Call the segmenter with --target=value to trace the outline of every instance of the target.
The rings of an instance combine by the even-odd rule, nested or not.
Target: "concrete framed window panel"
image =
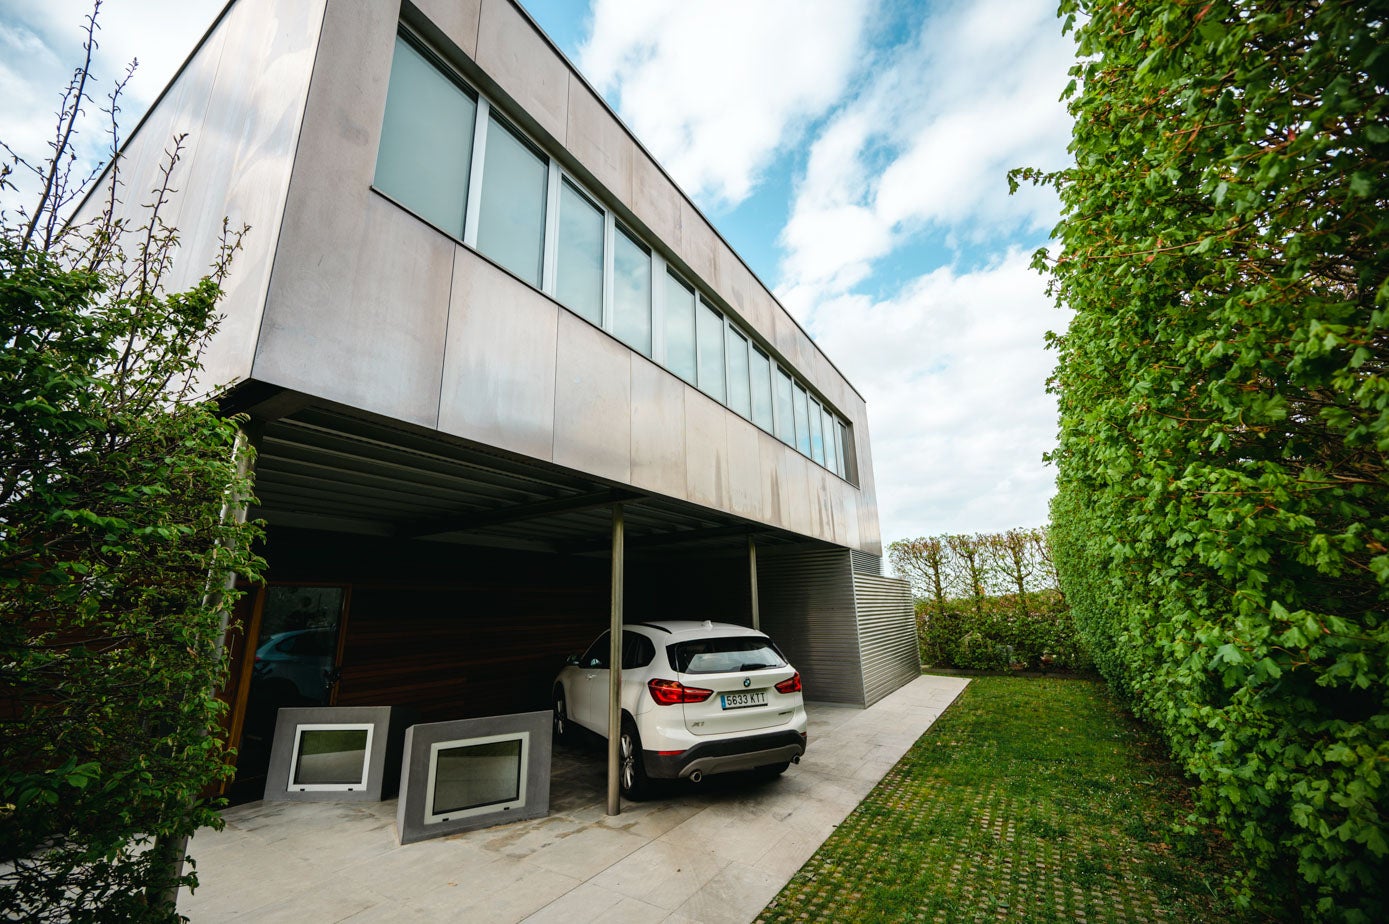
[[[267,801],[378,801],[393,796],[397,787],[405,727],[414,717],[414,711],[397,707],[323,707],[281,708],[278,712],[263,798]]]
[[[520,731],[476,738],[467,738],[433,743],[430,747],[424,814],[424,823],[428,825],[458,820],[488,813],[507,812],[525,807],[527,794],[525,767],[529,764],[530,732]]]
[[[306,723],[295,726],[288,783],[288,788],[297,791],[325,791],[348,792],[365,789],[370,765],[371,748],[375,727],[372,723],[342,723],[314,724]]]
[[[548,815],[551,756],[551,712],[545,711],[413,725],[406,731],[401,776],[401,789],[397,812],[397,832],[400,843],[405,844],[464,831]]]

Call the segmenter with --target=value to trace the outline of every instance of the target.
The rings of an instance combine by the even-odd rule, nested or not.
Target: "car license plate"
[[[726,693],[721,696],[723,710],[765,705],[767,701],[767,694],[765,690],[744,692]]]

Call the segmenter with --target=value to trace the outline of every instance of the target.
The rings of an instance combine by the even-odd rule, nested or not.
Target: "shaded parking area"
[[[224,832],[202,831],[190,845],[203,886],[180,897],[179,910],[194,922],[251,921],[332,922],[478,920],[495,921],[750,922],[826,838],[966,686],[964,679],[922,676],[868,708],[808,703],[811,745],[804,761],[777,780],[765,782],[734,778],[668,786],[644,803],[625,803],[619,816],[604,815],[605,765],[601,747],[565,747],[556,750],[549,817],[405,846],[397,846],[394,828],[396,801],[368,804],[253,802],[226,810]]]

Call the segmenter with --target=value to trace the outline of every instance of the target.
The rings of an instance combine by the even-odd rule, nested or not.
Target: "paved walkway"
[[[962,678],[923,676],[866,710],[826,704],[808,704],[811,744],[803,762],[769,783],[712,777],[701,784],[672,784],[647,803],[625,803],[620,816],[604,816],[605,777],[602,747],[556,750],[549,817],[403,846],[397,845],[394,827],[396,801],[367,804],[258,802],[227,809],[225,831],[199,833],[190,847],[203,885],[180,898],[179,910],[194,922],[454,922],[644,922],[738,924],[750,922],[967,684]]]

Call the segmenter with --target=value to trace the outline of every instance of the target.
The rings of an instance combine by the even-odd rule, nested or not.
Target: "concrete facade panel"
[[[545,132],[564,144],[568,119],[569,70],[562,59],[553,53],[545,39],[515,6],[507,0],[482,0],[475,61]]]
[[[632,168],[635,146],[630,136],[601,102],[576,74],[570,74],[569,79],[568,120],[565,146],[584,168],[623,205],[632,208]]]
[[[308,254],[294,286],[286,282],[269,308],[254,369],[257,379],[432,428],[437,423],[453,260],[453,242],[383,198],[372,194],[365,204],[362,226],[341,278],[311,272]],[[281,246],[280,261],[293,260],[299,240]]]
[[[637,218],[661,241],[669,248],[677,253],[681,252],[681,203],[683,198],[674,185],[649,157],[638,148],[633,154],[632,171],[632,209]]]
[[[687,458],[686,496],[692,501],[717,509],[730,509],[728,443],[725,419],[729,412],[711,399],[689,386],[685,386],[685,442]]]
[[[787,501],[788,514],[787,526],[794,531],[810,536],[817,536],[821,535],[813,518],[811,495],[811,469],[816,467],[814,463],[798,453],[787,449],[786,477],[783,483],[783,491]]]
[[[753,519],[760,519],[762,512],[762,493],[763,483],[760,470],[761,460],[758,428],[735,414],[726,413],[724,418],[728,445],[729,509],[736,514]]]
[[[636,361],[627,347],[568,312],[559,312],[555,398],[555,439],[552,459],[558,464],[587,473],[624,482],[630,482],[631,364]]]
[[[558,306],[464,247],[456,247],[439,413],[439,430],[548,461],[551,456],[553,441]]]
[[[772,436],[758,429],[757,436],[759,445],[762,521],[770,524],[789,528],[791,519],[788,487],[790,450]]]
[[[686,488],[685,414],[684,410],[686,386],[679,380],[653,363],[634,356],[631,361],[631,482],[635,486],[673,497],[683,496]]]
[[[482,0],[409,0],[424,18],[445,34],[456,47],[470,58],[476,58]]]
[[[720,272],[720,262],[716,256],[719,251],[727,251],[727,246],[718,237],[714,231],[689,201],[681,195],[681,240],[680,255],[693,272],[711,288],[720,292],[724,289]]]

